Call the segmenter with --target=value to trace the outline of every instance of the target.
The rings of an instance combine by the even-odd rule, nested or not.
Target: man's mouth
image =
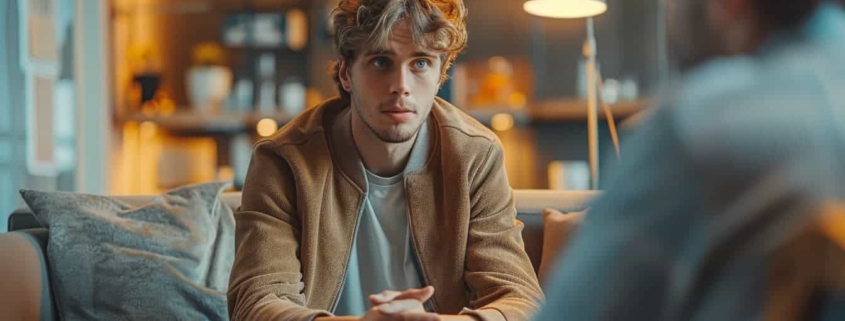
[[[382,113],[393,119],[394,121],[399,122],[404,122],[411,118],[415,114],[415,110],[405,107],[398,106],[394,106],[389,108],[382,111]]]

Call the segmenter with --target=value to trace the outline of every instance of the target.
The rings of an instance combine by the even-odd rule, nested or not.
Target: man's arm
[[[328,312],[305,308],[304,286],[298,252],[301,235],[299,218],[296,211],[295,199],[296,193],[291,170],[282,157],[278,155],[272,142],[266,141],[256,145],[243,189],[241,206],[235,215],[236,221],[236,252],[231,273],[228,295],[229,314],[233,321],[244,320],[311,320],[318,316],[331,316]]]
[[[523,226],[516,223],[516,210],[512,190],[509,184],[504,166],[503,150],[500,141],[496,140],[491,143],[486,157],[472,178],[471,201],[472,205],[467,244],[465,279],[474,295],[470,305],[462,314],[470,315],[483,320],[506,320],[510,321],[527,320],[537,312],[544,298],[531,262],[524,248],[521,234]]]

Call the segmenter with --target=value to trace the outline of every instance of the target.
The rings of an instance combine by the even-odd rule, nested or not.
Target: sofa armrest
[[[20,208],[11,214],[8,219],[8,230],[10,232],[28,229],[37,229],[43,227],[37,220],[32,212],[27,208]]]
[[[0,314],[4,319],[32,321],[57,320],[49,279],[47,254],[46,250],[48,233],[46,229],[40,228],[0,234],[0,278],[4,279],[0,288]]]

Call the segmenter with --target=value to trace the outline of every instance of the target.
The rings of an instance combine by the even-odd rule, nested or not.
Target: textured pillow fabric
[[[54,293],[61,320],[228,320],[225,292],[234,254],[234,218],[231,210],[219,200],[219,194],[228,187],[229,183],[208,183],[180,188],[155,197],[150,203],[140,207],[133,207],[110,197],[75,193],[22,190],[21,195],[36,217],[49,231],[48,256]]]
[[[586,214],[586,211],[569,213],[565,214],[553,209],[545,209],[543,212],[543,242],[541,262],[538,273],[538,278],[542,287],[546,286],[546,279],[552,271],[551,270],[559,257],[563,255],[572,236],[576,231]],[[549,290],[544,288],[545,291]]]

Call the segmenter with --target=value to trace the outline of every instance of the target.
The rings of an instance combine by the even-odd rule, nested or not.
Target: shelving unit
[[[155,124],[160,128],[173,135],[191,136],[214,135],[233,135],[246,133],[252,131],[257,123],[263,119],[271,119],[282,125],[292,120],[295,116],[283,113],[268,114],[256,113],[231,113],[209,114],[191,111],[182,111],[169,115],[146,115],[139,113],[132,114],[116,119],[120,124],[132,121],[140,123],[149,122]]]
[[[480,122],[486,125],[490,124],[492,117],[498,114],[507,114],[513,117],[515,125],[521,125],[525,126],[536,123],[558,123],[586,121],[587,116],[587,112],[586,108],[587,102],[579,99],[567,99],[544,102],[537,104],[532,107],[524,109],[500,108],[488,108],[467,110],[467,113]],[[636,114],[648,107],[650,100],[643,99],[639,100],[620,102],[609,106],[614,116],[617,120],[627,118]],[[599,116],[601,119],[605,118],[604,112],[600,111]]]
[[[294,119],[296,115],[283,113],[265,114],[253,112],[224,113],[210,114],[194,111],[188,111],[189,108],[184,108],[170,115],[146,115],[139,112],[116,118],[119,125],[131,121],[139,123],[150,122],[173,135],[186,136],[219,135],[238,135],[253,132],[257,123],[263,119],[273,119],[280,127]],[[568,100],[554,101],[540,104],[532,108],[518,110],[509,108],[490,108],[466,110],[467,114],[489,127],[492,117],[499,114],[506,114],[512,117],[516,126],[527,126],[533,123],[579,122],[586,119],[586,102],[574,99]],[[648,104],[648,100],[636,100],[638,101],[621,102],[610,106],[616,119],[620,120],[627,118],[643,110]],[[599,117],[605,118],[603,111]]]

